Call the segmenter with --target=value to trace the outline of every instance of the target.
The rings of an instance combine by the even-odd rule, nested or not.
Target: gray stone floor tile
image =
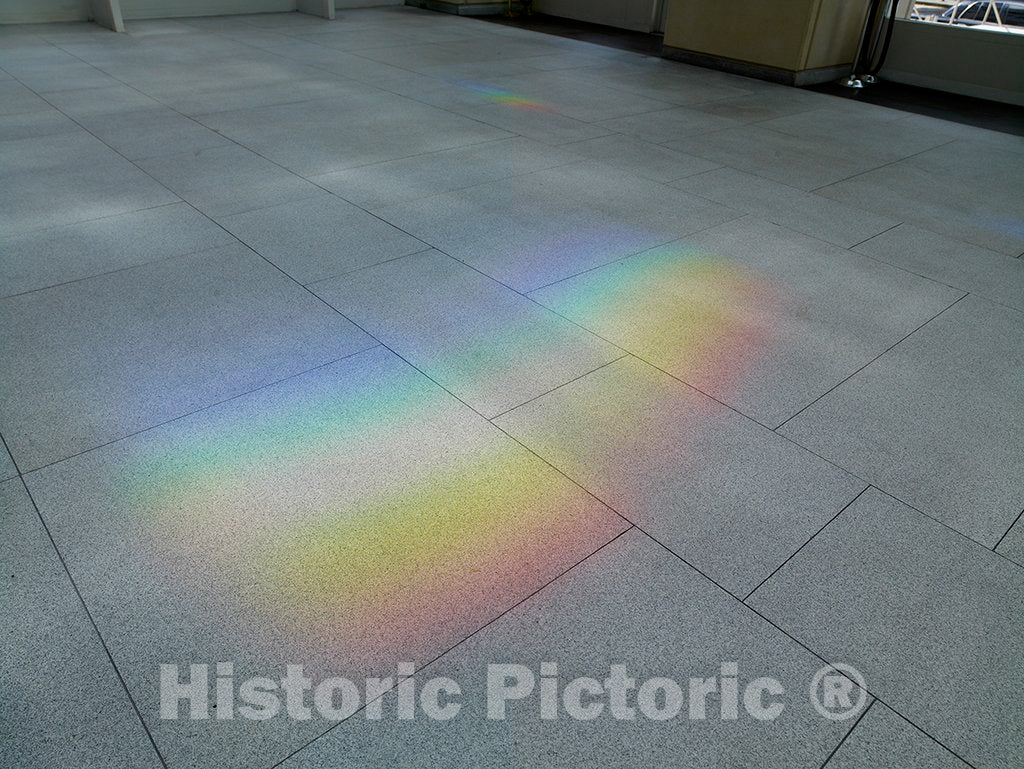
[[[396,721],[392,694],[387,695],[382,720],[375,721],[358,714],[288,760],[281,769],[330,769],[342,759],[364,766],[422,765],[490,769],[513,766],[543,769],[590,765],[620,769],[639,765],[699,767],[705,769],[755,765],[767,769],[818,769],[850,725],[823,719],[812,708],[804,691],[821,662],[635,529],[603,548],[519,606],[417,674],[418,681],[444,675],[460,683],[462,708],[456,719]],[[507,702],[505,720],[487,719],[486,677],[488,664],[522,664],[539,676],[541,662],[555,663],[561,686],[581,675],[604,681],[613,665],[623,665],[638,684],[655,676],[681,681],[685,692],[689,677],[716,676],[723,662],[736,663],[741,682],[767,674],[780,681],[788,693],[782,715],[775,721],[758,722],[742,710],[737,720],[721,720],[718,701],[709,699],[705,720],[689,720],[687,705],[677,717],[654,722],[635,709],[635,720],[617,720],[611,715],[605,693],[596,698],[607,705],[595,721],[573,720],[562,707],[555,720],[541,720],[537,692],[523,700]],[[636,707],[636,693],[627,693],[625,707]]]
[[[1024,314],[969,295],[782,427],[782,433],[983,544],[993,547],[1019,513],[1024,495],[1024,459],[1019,448],[1024,438],[1024,412],[1018,407],[1024,397]]]
[[[268,768],[332,724],[322,719],[214,720],[158,720],[158,663],[233,663],[236,682],[255,675],[280,677],[286,664],[301,664],[310,677],[394,675],[398,661],[423,665],[523,599],[626,529],[627,523],[392,354],[379,347],[32,473],[29,485],[134,697],[171,766]]]
[[[137,111],[85,116],[79,119],[84,128],[119,153],[131,160],[196,151],[209,148],[233,146],[229,140],[189,118],[165,108],[151,109]]]
[[[128,86],[120,85],[88,89],[78,89],[47,94],[47,100],[64,113],[77,119],[98,115],[104,115],[122,112],[134,112],[146,109],[161,109],[160,103]]]
[[[884,261],[906,270],[1015,308],[1024,311],[1024,261],[908,224],[904,224],[855,246],[854,250]]]
[[[863,495],[747,600],[763,615],[826,659],[851,665],[864,676],[868,690],[973,766],[1013,768],[1024,751],[1024,737],[1017,727],[1024,715],[1020,692],[1024,684],[1024,669],[1018,664],[1024,649],[1024,570],[880,492],[872,490]]]
[[[865,487],[864,483],[631,356],[615,362],[496,419],[498,425],[725,588],[742,599]]]
[[[622,355],[621,351],[530,300],[444,254],[431,250],[338,278],[314,284],[311,288],[322,298],[485,417],[492,417],[561,385]]]
[[[315,100],[300,105],[282,105],[203,115],[198,118],[203,124],[244,145],[267,158],[305,176],[320,175],[352,167],[508,137],[508,132],[488,125],[392,94],[380,93],[357,98],[353,96],[341,101]]]
[[[80,131],[0,142],[0,230],[6,237],[41,228],[57,226],[135,211],[178,201],[177,196],[91,136]]]
[[[458,109],[460,114],[472,119],[533,140],[555,145],[608,135],[611,131],[594,124],[588,123],[564,116],[530,103],[524,103],[514,95],[510,98],[500,93],[497,97],[499,103]]]
[[[717,99],[693,105],[693,109],[711,115],[743,123],[754,123],[821,108],[828,98],[816,93],[788,87],[762,83],[757,92],[746,95]]]
[[[576,161],[576,145],[564,148],[551,146],[519,137],[503,139],[363,166],[310,178],[317,184],[360,206],[376,207],[437,194]]]
[[[599,67],[574,70],[572,74],[578,78],[583,88],[586,83],[593,83],[629,92],[642,96],[681,105],[690,105],[749,94],[748,83],[754,82],[744,78],[735,78],[695,67],[691,67],[655,58],[641,59],[633,64],[612,64]]]
[[[670,148],[709,159],[742,171],[760,176],[808,191],[858,175],[900,159],[907,155],[880,147],[851,153],[842,140],[826,137],[808,137],[786,134],[756,125],[748,125],[690,136],[664,144]]]
[[[56,110],[55,109],[26,112],[19,112],[12,114],[0,114],[0,142],[14,140],[81,131],[80,126]]]
[[[14,478],[18,475],[17,469],[5,446],[0,445],[0,481],[4,481],[9,479]]]
[[[1024,171],[1024,153],[1006,149],[994,150],[983,142],[957,140],[948,144],[819,190],[819,194],[866,209],[885,213],[924,228],[1016,257],[1024,251],[1024,203],[1021,198],[1019,178]]]
[[[851,153],[874,152],[880,149],[906,157],[948,143],[957,135],[940,124],[905,123],[908,112],[871,106],[870,110],[859,104],[855,107],[838,99],[836,104],[813,110],[771,119],[760,123],[759,127],[799,137],[843,141]]]
[[[843,247],[850,247],[893,227],[900,223],[898,219],[862,210],[776,182],[729,168],[722,168],[674,182],[672,186],[746,212],[791,229]]]
[[[233,239],[228,233],[184,203],[176,203],[54,228],[34,231],[0,240],[0,294],[5,296],[38,289],[134,266],[166,257],[186,254],[232,243]]]
[[[0,373],[0,389],[5,406],[0,429],[23,471],[46,464],[251,389],[374,345],[372,340],[242,245],[236,245],[153,263],[0,301],[0,321],[8,362]]]
[[[46,111],[51,108],[47,101],[31,90],[13,79],[0,81],[0,115],[13,115],[33,112]]]
[[[503,91],[508,92],[562,115],[585,122],[592,122],[666,109],[672,105],[667,102],[636,95],[627,91],[604,87],[593,82],[582,87],[576,73],[548,72],[534,72],[526,75],[493,78],[491,84]]]
[[[118,81],[92,66],[69,56],[66,61],[43,62],[36,60],[4,64],[4,69],[25,86],[39,94],[85,88],[116,86]]]
[[[718,164],[704,159],[667,149],[631,136],[612,135],[570,144],[562,147],[588,159],[602,162],[615,168],[645,179],[658,182],[668,182],[717,168]]]
[[[150,158],[139,162],[140,167],[208,216],[219,217],[320,195],[322,190],[302,178],[242,147],[233,146]]]
[[[63,568],[20,480],[12,480],[0,484],[0,554],[5,568],[0,594],[4,608],[0,620],[4,638],[4,653],[0,658],[0,683],[4,691],[4,722],[0,734],[0,766],[11,768],[74,766],[95,769],[117,766],[133,769],[155,769],[162,766]]]
[[[742,125],[737,121],[709,114],[692,107],[677,107],[658,111],[606,120],[599,123],[602,127],[646,141],[657,144],[678,140],[690,135],[701,135]]]
[[[527,291],[671,240],[686,234],[739,216],[738,212],[656,183],[626,175],[606,165],[588,161],[481,185],[448,194],[376,209],[385,220],[518,290]]]
[[[291,277],[303,284],[327,278],[384,261],[426,249],[425,244],[350,203],[326,192],[321,192],[314,197],[217,219],[220,224]]]
[[[968,769],[968,765],[881,703],[875,701],[867,713],[822,769]]]
[[[700,232],[671,243],[530,293],[540,303],[767,426],[776,427],[963,295],[957,291],[750,216]]]

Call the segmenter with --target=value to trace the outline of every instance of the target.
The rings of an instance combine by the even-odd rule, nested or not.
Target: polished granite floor
[[[298,14],[133,22],[122,36],[85,23],[0,28],[0,402],[4,657],[0,767],[560,767],[999,768],[1024,766],[1024,248],[1024,138],[471,19],[402,8],[341,12],[333,23]],[[400,661],[462,683],[464,712],[456,720],[236,718],[160,718],[158,666],[227,663],[237,682],[300,664],[314,678],[393,676]],[[487,720],[480,683],[487,664],[557,662],[560,678],[601,677],[621,663],[637,678],[709,676],[735,662],[742,680],[771,675],[787,692],[782,716],[659,720],[543,718],[525,700],[507,721]],[[867,707],[846,720],[823,718],[807,694],[816,671],[839,662],[859,670]]]

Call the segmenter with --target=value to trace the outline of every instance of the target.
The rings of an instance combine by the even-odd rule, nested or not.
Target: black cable
[[[871,57],[869,53],[874,47],[874,45],[869,45],[869,41],[875,28],[879,6],[878,0],[870,0],[870,5],[868,9],[861,46],[858,50],[852,68],[852,74],[854,77],[861,72],[861,63],[870,64]]]
[[[897,4],[896,0],[891,0],[887,3],[888,17],[888,23],[883,44],[876,64],[870,68],[868,74],[877,75],[884,63],[888,53],[892,38],[896,19]],[[874,51],[868,59],[869,63],[874,57]]]

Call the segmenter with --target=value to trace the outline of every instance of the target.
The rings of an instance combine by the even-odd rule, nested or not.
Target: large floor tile
[[[392,695],[387,695],[382,720],[369,720],[360,713],[288,760],[282,769],[330,769],[343,760],[362,766],[435,765],[463,768],[602,766],[614,769],[637,766],[638,756],[650,765],[719,768],[756,765],[764,768],[817,769],[850,725],[826,720],[813,711],[804,691],[821,662],[641,534],[633,529],[418,674],[417,680],[443,675],[461,684],[461,710],[454,720],[396,720]],[[559,703],[555,719],[542,719],[536,690],[523,700],[507,702],[504,720],[487,719],[486,677],[488,664],[524,665],[539,677],[541,663],[554,663],[561,687],[580,676],[592,677],[599,689],[614,665],[623,665],[634,686],[655,676],[680,681],[685,692],[689,677],[717,676],[723,663],[736,663],[741,685],[757,676],[771,675],[787,690],[782,715],[775,721],[757,721],[742,709],[737,720],[721,719],[718,698],[709,699],[704,720],[688,720],[688,707],[667,720],[653,721],[637,709],[637,692],[626,692],[621,708],[633,708],[634,719],[615,719],[603,691],[595,699],[605,705],[595,720],[574,720]]]
[[[0,81],[0,115],[11,115],[50,110],[51,106],[42,98],[30,89],[12,79]]]
[[[559,114],[540,105],[533,103],[516,94],[507,94],[497,89],[494,103],[483,106],[460,108],[459,114],[488,125],[538,141],[553,145],[558,145],[608,135],[612,132],[608,129]]]
[[[170,256],[186,254],[235,242],[228,233],[184,203],[178,203],[0,239],[0,294],[10,295],[47,287],[141,264]]]
[[[0,481],[7,480],[16,477],[19,473],[5,446],[0,445]]]
[[[1024,570],[879,492],[872,490],[862,496],[748,599],[759,612],[823,657],[852,665],[865,676],[867,689],[976,768],[1016,767],[1024,750],[1024,737],[1016,727],[1024,716],[1024,705],[1019,695],[1024,682],[1024,671],[1018,663],[1024,650]]]
[[[906,270],[1015,308],[1024,311],[1024,260],[1018,259],[908,224],[904,224],[857,245],[855,251],[877,258]]]
[[[10,236],[41,228],[57,226],[135,211],[178,201],[177,196],[97,140],[81,131],[48,136],[0,142],[0,233]]]
[[[666,109],[672,105],[666,102],[637,95],[631,92],[604,87],[595,83],[589,83],[583,88],[574,73],[546,72],[535,72],[531,74],[494,78],[492,84],[502,91],[515,94],[527,101],[539,104],[552,111],[580,121],[592,122]]]
[[[712,115],[694,108],[677,107],[675,108],[622,117],[603,121],[599,125],[610,130],[638,138],[651,143],[660,144],[681,139],[689,135],[701,135],[724,129],[737,127],[743,124],[733,120]]]
[[[65,133],[73,133],[81,130],[77,124],[55,109],[26,112],[19,112],[12,114],[0,114],[0,142]]]
[[[737,212],[659,184],[626,175],[602,163],[582,162],[376,210],[383,218],[449,254],[472,265],[516,289],[527,291],[738,216]]]
[[[752,217],[721,225],[536,291],[530,296],[577,323],[771,428],[780,424],[962,296],[960,292]]]
[[[715,162],[673,151],[631,136],[613,135],[564,145],[564,149],[589,159],[602,162],[632,175],[658,182],[668,182],[719,167]]]
[[[220,224],[300,283],[310,283],[401,256],[427,249],[425,244],[361,209],[329,193],[322,192],[314,197],[217,219]]]
[[[514,137],[358,167],[310,178],[317,184],[360,206],[376,207],[438,194],[577,161],[577,144],[564,148],[554,147],[519,137]]]
[[[320,175],[352,167],[508,137],[507,131],[392,94],[378,93],[336,100],[315,100],[299,105],[281,105],[198,116],[202,123],[267,158],[305,176]]]
[[[368,337],[246,248],[236,245],[162,261],[45,290],[0,300],[0,325],[8,361],[0,373],[0,389],[5,406],[0,428],[23,471],[57,460],[231,396],[330,361],[375,344]]]
[[[231,142],[222,136],[189,118],[169,109],[164,108],[154,109],[150,108],[136,111],[86,116],[78,119],[86,129],[113,149],[131,160],[190,152],[210,148],[231,146]]]
[[[897,217],[912,224],[1015,257],[1024,252],[1024,201],[1021,197],[1019,179],[1024,170],[1024,152],[1002,148],[994,149],[985,143],[960,139],[902,161],[820,189],[818,193],[836,200]]]
[[[968,769],[968,765],[881,703],[875,702],[869,711],[822,769]]]
[[[582,89],[588,84],[596,84],[679,105],[691,105],[750,94],[755,81],[652,57],[634,60],[628,63],[617,63],[574,70],[572,74],[578,78]]]
[[[322,298],[484,416],[489,418],[553,389],[622,355],[620,350],[500,284],[444,254],[432,251],[389,262],[339,279],[316,283],[312,288]]]
[[[947,130],[939,120],[934,124],[908,123],[903,120],[909,114],[901,110],[884,108],[873,105],[852,105],[840,99],[833,103],[818,109],[780,117],[759,123],[760,127],[799,137],[842,141],[851,153],[884,151],[906,157],[948,143],[956,137],[955,132]]]
[[[625,530],[624,521],[395,356],[380,347],[41,470],[28,482],[128,685],[171,766],[269,768],[332,724],[324,719],[216,720],[158,720],[158,664],[232,662],[237,682],[255,675],[279,677],[287,664],[301,665],[311,677],[394,675],[399,661],[426,664]]]
[[[981,543],[992,547],[1020,512],[1024,494],[1024,459],[1019,449],[1024,437],[1024,412],[1018,407],[1024,397],[1024,313],[968,296],[782,427],[783,433]]]
[[[852,153],[842,140],[823,136],[795,136],[754,125],[689,136],[664,144],[670,148],[709,159],[724,165],[808,191],[858,175],[900,159],[907,155],[890,151],[883,146]]]
[[[55,107],[73,118],[80,119],[93,116],[124,112],[132,112],[148,109],[161,110],[161,104],[135,89],[125,85],[112,86],[90,89],[79,89],[48,94],[47,98]]]
[[[514,410],[496,420],[501,427],[728,590],[742,599],[863,489],[866,484],[651,367],[631,357],[616,362]]]
[[[859,243],[899,224],[898,219],[869,212],[776,182],[729,168],[722,168],[673,182],[673,186],[757,216],[766,220],[843,247],[850,247]]]
[[[4,652],[0,659],[0,682],[4,691],[4,723],[0,733],[0,765],[11,768],[71,766],[99,769],[116,766],[134,769],[156,769],[160,762],[66,574],[20,480],[0,482],[0,553],[5,567],[0,594],[4,608],[0,620],[4,636]]]
[[[248,150],[238,145],[156,157],[140,161],[139,166],[205,214],[218,217],[316,196],[322,192],[318,187]]]

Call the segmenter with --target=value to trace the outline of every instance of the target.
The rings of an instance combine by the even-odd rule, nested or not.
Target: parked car
[[[1020,34],[1024,34],[1024,0],[961,0],[943,11],[939,9],[915,11],[910,15],[912,19],[970,27],[995,30]]]

